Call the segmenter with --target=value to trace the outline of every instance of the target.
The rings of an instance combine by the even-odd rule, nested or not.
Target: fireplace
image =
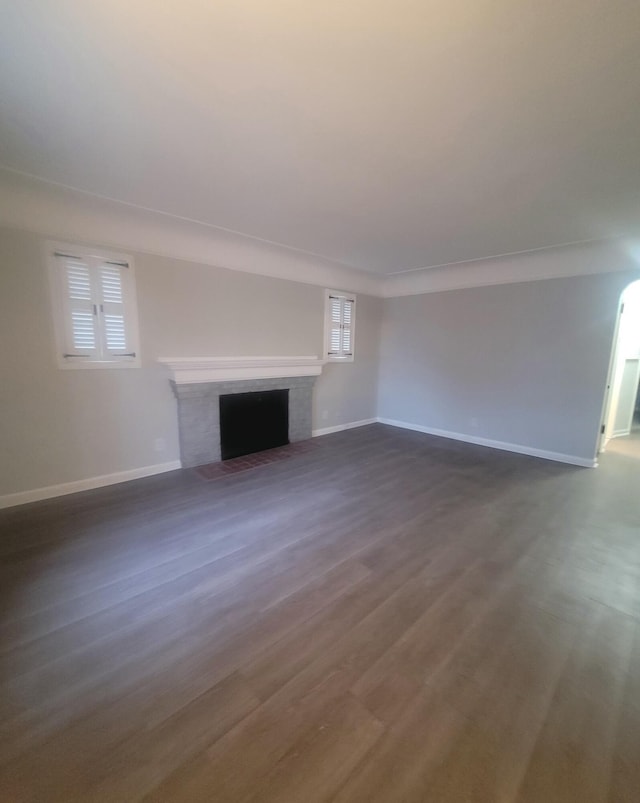
[[[281,389],[221,395],[219,401],[221,458],[224,460],[289,444],[289,389]]]
[[[259,357],[223,358],[163,358],[158,360],[171,371],[170,381],[177,403],[181,461],[183,467],[193,467],[216,462],[237,455],[312,438],[312,422],[313,390],[316,378],[321,373],[324,362],[316,357]],[[240,433],[229,446],[223,432],[227,403],[223,399],[240,395],[239,408],[247,407],[259,396],[262,400],[257,407],[263,406],[266,418],[260,413],[237,412],[239,417],[234,426]],[[274,406],[280,406],[279,423],[265,413]],[[245,440],[254,440],[249,450]],[[231,412],[233,420],[237,413]]]

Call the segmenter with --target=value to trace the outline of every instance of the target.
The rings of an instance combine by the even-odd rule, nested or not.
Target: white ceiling
[[[620,0],[378,0],[183,0],[172,3],[155,0],[43,0],[31,3],[0,0],[0,165],[95,194],[225,228],[319,255],[339,263],[383,274],[637,232],[640,213],[640,3]]]

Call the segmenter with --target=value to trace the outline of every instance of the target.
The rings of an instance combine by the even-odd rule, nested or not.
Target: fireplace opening
[[[269,390],[223,395],[219,397],[220,412],[220,435],[222,460],[228,459],[288,444],[289,414],[289,390]]]

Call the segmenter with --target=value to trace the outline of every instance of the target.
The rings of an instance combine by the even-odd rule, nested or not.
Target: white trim
[[[181,469],[181,461],[175,460],[167,462],[55,485],[0,496],[0,509],[11,507],[94,489]],[[589,468],[597,467],[597,461],[538,449],[461,434],[385,418],[378,417],[312,430],[312,437],[318,437],[371,424],[378,423],[487,447]]]
[[[596,458],[590,459],[539,449],[532,447],[489,439],[460,433],[452,432],[430,427],[380,417],[376,420],[380,423],[445,438],[487,447],[574,465],[589,468],[595,468],[598,464]]]
[[[449,262],[407,268],[389,272],[387,276],[397,276],[402,274],[413,273],[431,270],[438,268],[449,267],[512,257],[525,255],[545,251],[581,245],[586,245],[613,241],[617,238],[612,234],[611,236],[607,236],[557,243],[515,251],[505,252]]]
[[[636,239],[616,239],[543,247],[527,251],[387,274],[382,274],[350,267],[327,258],[199,222],[117,201],[46,181],[5,168],[0,168],[0,226],[31,232],[49,238],[98,243],[106,247],[160,256],[323,287],[345,287],[351,292],[381,297],[395,297],[501,284],[622,271],[638,271],[640,248]]]
[[[632,240],[615,239],[589,243],[558,246],[512,255],[441,266],[405,273],[388,274],[380,291],[383,297],[390,298],[497,285],[627,271],[638,273],[638,244]]]
[[[111,248],[143,253],[318,286],[344,286],[351,291],[380,296],[383,278],[378,275],[342,264],[328,258],[217,227],[204,223],[102,197],[0,167],[0,226],[31,232],[49,238],[81,243],[92,243]]]
[[[44,241],[43,246],[45,263],[48,274],[55,344],[55,357],[57,366],[63,370],[137,368],[141,366],[139,327],[135,271],[135,261],[132,255],[118,251],[75,243],[55,241]],[[96,330],[97,341],[94,355],[85,358],[65,359],[63,354],[73,346],[68,340],[65,330],[67,323],[65,280],[60,273],[60,265],[56,258],[56,253],[77,254],[88,266],[94,281],[95,272],[99,270],[104,262],[110,261],[126,263],[127,268],[122,280],[123,312],[126,329],[127,350],[134,353],[135,357],[109,356],[102,337],[97,330],[104,331],[102,322]],[[98,298],[93,297],[95,314],[96,306],[99,302]],[[103,321],[102,314],[99,321]]]
[[[147,466],[70,482],[0,496],[0,509],[6,508],[66,495],[107,486],[171,471],[182,468],[179,459],[169,462]]]
[[[621,293],[619,298],[613,337],[603,399],[601,418],[601,423],[597,438],[597,450],[598,454],[604,452],[611,436],[610,431],[613,421],[609,420],[612,415],[613,409],[613,394],[612,394],[618,351],[618,343],[622,316],[624,307],[623,298],[626,288],[624,288]]]
[[[324,337],[324,356],[327,362],[338,363],[349,363],[354,361],[355,351],[356,299],[355,294],[335,290],[325,289]],[[335,354],[331,352],[331,331],[335,328],[333,324],[331,312],[331,298],[340,300],[340,312],[341,320],[340,327],[341,333],[340,337],[341,347],[339,352]],[[345,302],[351,302],[351,321],[349,327],[351,349],[348,354],[342,354],[342,332],[344,328],[342,321],[344,313]]]
[[[177,385],[212,382],[320,375],[325,362],[315,356],[283,356],[281,357],[258,357],[158,358],[158,361],[169,369],[172,378]]]
[[[353,422],[312,430],[312,437],[318,437],[342,431],[377,423],[380,420],[376,418],[371,418]]]

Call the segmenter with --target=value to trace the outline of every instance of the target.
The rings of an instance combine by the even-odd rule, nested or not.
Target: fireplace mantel
[[[313,356],[287,356],[285,357],[259,357],[159,358],[158,361],[169,369],[173,382],[177,385],[245,380],[310,376],[319,376],[326,361]]]

